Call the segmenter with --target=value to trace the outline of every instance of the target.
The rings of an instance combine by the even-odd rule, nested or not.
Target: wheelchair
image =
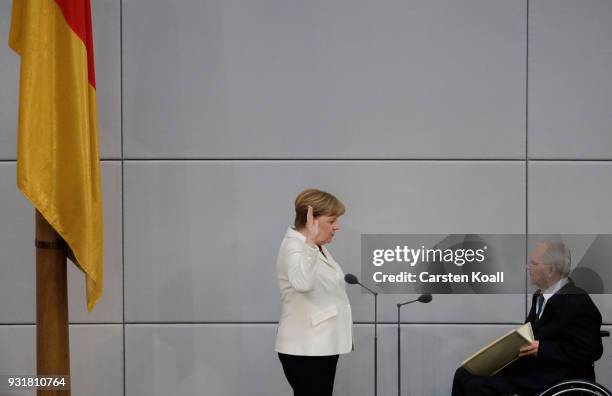
[[[601,396],[612,396],[611,392],[601,385],[591,381],[576,379],[564,381],[554,385],[543,392],[539,393],[538,396],[577,395],[581,395],[588,396],[586,395]]]
[[[555,396],[559,395],[576,396],[580,395],[587,396],[612,396],[612,393],[607,389],[601,385],[595,382],[582,379],[571,379],[560,382],[545,390],[537,394],[537,396]],[[602,330],[600,333],[602,337],[609,337],[611,332]]]

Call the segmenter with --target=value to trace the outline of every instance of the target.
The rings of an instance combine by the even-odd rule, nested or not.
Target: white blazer
[[[344,273],[326,248],[322,247],[325,256],[316,248],[312,248],[305,243],[305,236],[290,226],[280,246],[277,262],[277,274],[281,296],[282,310],[278,326],[275,348],[277,352],[293,355],[319,356],[349,353],[353,348],[352,319],[351,308],[345,289]]]

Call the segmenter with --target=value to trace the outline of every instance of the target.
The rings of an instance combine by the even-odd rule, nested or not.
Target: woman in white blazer
[[[299,194],[295,201],[295,226],[288,229],[280,247],[277,262],[277,272],[282,304],[282,310],[278,326],[275,349],[279,356],[285,374],[296,396],[332,396],[337,361],[340,354],[348,353],[353,349],[352,320],[350,304],[345,290],[344,273],[324,245],[330,242],[339,228],[338,218],[345,212],[344,206],[334,195],[315,189],[308,189]]]

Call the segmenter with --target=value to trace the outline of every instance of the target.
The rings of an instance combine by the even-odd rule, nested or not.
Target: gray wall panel
[[[31,375],[35,374],[36,368],[36,360],[35,349],[36,343],[34,326],[6,326],[2,325],[0,329],[0,371],[1,375]],[[34,391],[16,391],[12,392],[1,393],[4,396],[33,396],[37,393]]]
[[[92,11],[97,88],[97,105],[99,121],[99,132],[100,154],[102,158],[121,158],[121,103],[120,86],[121,82],[120,57],[120,0],[97,0],[92,2]],[[1,1],[0,6],[0,31],[2,35],[2,45],[0,45],[0,116],[0,159],[16,159],[17,118],[19,91],[19,57],[7,45],[11,14],[11,1]]]
[[[121,325],[71,325],[70,332],[71,391],[75,395],[102,396],[123,396],[123,331]],[[0,357],[0,374],[5,375],[36,375],[36,331],[35,326],[25,326],[0,326]],[[2,395],[28,396],[35,395],[36,391],[22,391],[10,393],[2,393]]]
[[[182,396],[204,394],[220,396],[239,395],[266,396],[290,394],[290,388],[284,377],[281,365],[274,351],[275,325],[127,325],[126,330],[126,394],[133,396],[162,396],[171,395]]]
[[[404,395],[450,395],[454,373],[462,361],[491,341],[517,326],[488,325],[408,325],[402,327],[402,387]],[[393,364],[392,367],[396,369],[397,365]]]
[[[595,0],[577,2],[570,0],[536,0],[530,2],[529,65],[529,149],[531,158],[568,158],[573,159],[612,158],[612,40],[612,2]]]
[[[96,71],[96,84],[100,154],[102,158],[121,158],[121,41],[120,34],[121,28],[120,11],[120,0],[91,0],[92,9],[93,29],[95,48],[94,48]]]
[[[0,32],[2,39],[2,45],[0,45],[0,150],[0,159],[15,159],[16,141],[18,101],[19,79],[19,57],[8,46],[8,33],[10,30],[10,22],[12,5],[12,1],[0,1]]]
[[[34,248],[35,227],[34,223],[35,217],[33,208],[18,190],[16,184],[16,168],[14,162],[2,162],[0,166],[0,226],[0,250],[2,254],[0,261],[0,270],[2,274],[0,278],[0,299],[3,303],[0,312],[0,323],[35,323],[35,255]]]
[[[524,169],[521,163],[412,162],[252,161],[156,162],[140,161],[126,163],[125,199],[126,277],[126,320],[134,321],[277,321],[279,309],[275,264],[278,247],[288,224],[293,221],[293,201],[297,193],[307,186],[318,186],[336,193],[347,204],[347,215],[341,219],[342,228],[329,249],[345,271],[360,274],[360,233],[397,233],[478,232],[519,233],[524,231]],[[422,313],[414,320],[435,321],[520,321],[524,314],[521,298],[514,298],[515,304],[500,310],[501,304],[476,310],[466,309],[477,299],[449,296],[436,301],[436,310],[413,308],[412,313]],[[349,291],[356,321],[371,321],[371,298],[354,288]],[[387,304],[383,317],[395,321],[395,311]],[[500,295],[493,301],[511,301]]]
[[[612,201],[612,162],[531,162],[529,166],[529,231],[533,233],[566,233],[570,234],[612,233],[612,211],[609,206]]]
[[[612,201],[612,162],[537,162],[529,164],[529,229],[531,233],[560,233],[573,234],[612,233],[612,211],[609,206]],[[612,295],[604,295],[594,297],[606,323],[612,323]]]
[[[72,394],[77,395],[108,396],[123,395],[124,370],[123,365],[123,330],[122,325],[73,325],[70,330],[71,344],[71,373],[73,381],[73,389]]]
[[[182,7],[168,7],[164,0],[127,0],[123,2],[124,32],[124,124],[125,151],[128,158],[400,158],[475,158],[520,158],[524,155],[525,93],[525,1],[492,0],[381,2],[338,0],[322,3],[271,0],[185,1]]]
[[[413,323],[423,322],[428,323],[432,322],[437,323],[522,323],[525,317],[525,303],[523,294],[498,294],[476,295],[438,294],[433,296],[432,302],[428,304],[415,303],[401,308],[401,316],[402,322]],[[401,295],[389,294],[379,296],[379,320],[390,321],[397,321],[397,311],[396,304],[416,299],[419,295]],[[364,320],[372,321],[373,315],[366,313]],[[367,305],[360,310],[363,311],[372,305]]]
[[[16,187],[14,162],[0,163],[0,224],[7,225],[0,228],[0,250],[2,254],[0,269],[3,275],[0,279],[0,299],[3,303],[0,313],[0,323],[35,323],[35,289],[34,210]],[[101,167],[103,186],[103,195],[105,234],[105,287],[103,297],[92,313],[87,314],[85,295],[85,281],[82,272],[69,261],[69,289],[70,319],[74,322],[122,322],[122,273],[121,174],[121,166],[119,162],[111,162],[103,161]]]
[[[276,325],[192,325],[183,324],[179,325],[126,325],[126,393],[134,396],[147,395],[191,395],[204,392],[218,396],[236,396],[240,395],[267,396],[285,395],[291,392],[274,348]],[[373,326],[359,325],[355,327],[355,352],[340,356],[333,395],[340,396],[372,394],[373,386]],[[382,348],[378,359],[395,357],[392,326],[381,327],[378,335],[386,341],[379,344]],[[395,378],[394,360],[379,363],[380,378]],[[379,395],[392,395],[396,380],[380,382]],[[143,360],[149,364],[141,364]]]

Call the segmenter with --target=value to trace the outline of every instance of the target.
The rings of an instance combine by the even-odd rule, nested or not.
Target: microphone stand
[[[417,302],[427,303],[431,301],[431,295],[426,294],[420,296],[416,299],[402,303],[397,303],[397,342],[398,346],[397,353],[397,364],[398,388],[398,396],[401,396],[401,338],[400,315],[400,309],[402,306]]]
[[[378,325],[377,320],[377,299],[378,293],[370,289],[363,284],[359,283],[362,287],[371,293],[374,297],[374,395],[377,396],[377,389],[378,389],[377,385],[378,373],[377,369],[378,365],[377,362],[377,348],[378,344],[377,329]]]
[[[377,365],[378,367],[377,360],[377,344],[378,346],[377,329],[378,324],[377,319],[377,299],[378,293],[372,290],[366,286],[359,282],[359,280],[355,277],[351,282],[347,281],[347,283],[354,284],[359,284],[363,288],[371,293],[374,297],[374,396],[377,396],[377,388],[378,390],[377,383],[378,374]]]

